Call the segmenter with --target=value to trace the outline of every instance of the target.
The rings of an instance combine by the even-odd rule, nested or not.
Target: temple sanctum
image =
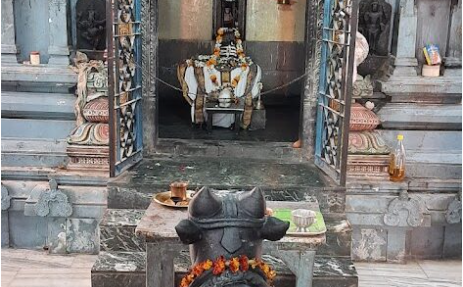
[[[354,264],[359,262],[408,263],[416,259],[461,259],[462,233],[461,184],[462,174],[462,44],[461,0],[58,0],[2,0],[1,99],[2,104],[1,247],[43,250],[50,254],[91,254],[99,256],[91,270],[92,287],[235,286],[359,287],[359,278]],[[396,152],[396,136],[403,138],[405,157],[405,178],[398,182],[390,181],[390,163]]]

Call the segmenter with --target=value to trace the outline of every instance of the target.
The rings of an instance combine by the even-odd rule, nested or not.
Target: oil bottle
[[[405,151],[403,143],[403,135],[399,134],[397,137],[397,143],[394,151],[391,155],[389,166],[389,170],[390,180],[394,182],[398,182],[402,181],[405,177]]]

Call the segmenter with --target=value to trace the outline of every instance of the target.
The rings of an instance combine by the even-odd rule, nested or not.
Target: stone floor
[[[243,131],[238,135],[228,129],[215,127],[212,133],[207,133],[204,129],[191,127],[191,111],[190,106],[181,96],[173,95],[161,97],[159,103],[159,138],[198,139],[219,140],[259,141],[293,142],[297,140],[299,127],[300,101],[300,97],[286,97],[279,95],[270,95],[263,98],[265,109],[267,121],[265,130]]]
[[[24,250],[2,249],[1,254],[1,287],[83,287],[91,287],[90,269],[97,257],[92,255],[73,255],[67,256],[49,255],[44,252]],[[447,260],[443,261],[429,260],[421,260],[419,261],[412,261],[405,265],[374,263],[357,263],[356,267],[359,275],[359,287],[447,287],[462,286],[462,260]]]

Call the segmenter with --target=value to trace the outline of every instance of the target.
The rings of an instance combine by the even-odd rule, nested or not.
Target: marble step
[[[171,182],[181,180],[189,182],[189,189],[195,190],[205,186],[221,190],[236,190],[251,189],[256,186],[260,186],[265,193],[276,200],[302,200],[308,196],[314,196],[318,198],[321,205],[325,204],[328,208],[330,198],[334,196],[343,197],[343,188],[335,185],[321,170],[311,163],[307,162],[301,163],[287,162],[283,160],[265,159],[226,158],[203,156],[172,156],[152,155],[145,158],[138,164],[136,169],[132,169],[108,182],[108,208],[127,209],[147,209],[153,194],[168,190]]]
[[[462,124],[462,115],[461,104],[421,104],[399,103],[388,103],[378,113],[382,127],[386,129],[414,129],[437,130],[461,130]]]
[[[303,149],[295,149],[291,147],[292,143],[290,142],[259,142],[237,141],[201,140],[166,139],[160,139],[156,147],[156,152],[158,153],[169,154],[177,156],[206,156],[224,158],[230,157],[252,159],[262,159],[262,158],[288,161],[295,162],[301,162],[303,157]]]
[[[146,251],[145,242],[135,235],[135,229],[138,223],[144,214],[145,210],[139,209],[107,209],[100,224],[100,251],[131,252]],[[326,234],[327,240],[326,244],[319,249],[318,254],[326,256],[350,256],[351,234],[351,230],[345,219],[345,216],[335,216],[325,216],[325,222],[328,230]]]
[[[71,119],[67,120],[57,119],[30,119],[2,118],[1,121],[2,128],[1,137],[31,138],[42,139],[66,139],[70,135],[71,131],[75,128],[76,124],[75,120]]]
[[[75,120],[74,103],[77,97],[73,94],[51,93],[23,92],[4,91],[3,90],[1,100],[1,109],[3,118],[31,118],[60,119]]]
[[[28,65],[15,64],[11,65],[2,65],[1,69],[2,83],[2,91],[25,91],[34,92],[57,93],[69,93],[70,89],[74,88],[77,84],[78,76],[71,68],[63,66],[45,65],[32,66]]]
[[[92,287],[139,287],[146,286],[146,254],[143,252],[100,252],[97,260],[92,268],[91,275]],[[315,260],[313,284],[314,287],[358,287],[358,282],[357,273],[353,264],[349,258],[338,258],[317,256]],[[264,255],[262,258],[276,269],[278,275],[275,281],[275,286],[286,287],[291,287],[295,285],[295,277],[280,259]],[[188,253],[183,253],[174,260],[175,268],[176,286],[178,286],[183,275],[185,275],[190,266],[190,262]]]
[[[145,210],[137,209],[107,209],[99,226],[100,228],[100,251],[135,252],[146,251],[145,241],[139,238],[135,234],[135,229],[138,223],[144,214]]]
[[[65,166],[68,160],[66,153],[67,142],[64,140],[42,139],[14,138],[6,137],[2,137],[1,146],[2,153],[1,154],[1,158],[3,167],[7,166],[14,167],[27,167],[31,166],[38,167],[56,167]]]

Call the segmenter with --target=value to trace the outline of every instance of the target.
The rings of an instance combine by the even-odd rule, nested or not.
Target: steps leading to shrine
[[[230,157],[248,159],[270,159],[288,162],[303,162],[307,161],[303,153],[303,149],[294,149],[291,142],[269,142],[247,141],[234,141],[212,140],[196,140],[174,139],[159,139],[155,149],[157,153],[174,155],[175,156],[203,156],[225,158]]]
[[[342,197],[341,193],[343,189],[336,186],[316,167],[308,162],[302,163],[287,162],[280,160],[232,158],[228,157],[207,157],[157,156],[153,158],[146,158],[135,168],[108,182],[108,208],[123,209],[147,209],[153,194],[167,190],[171,182],[182,180],[189,182],[189,188],[193,190],[206,186],[217,189],[237,190],[250,189],[259,185],[263,191],[279,200],[303,200],[307,195],[320,196],[320,201],[325,201],[334,194]]]
[[[146,286],[146,252],[101,252],[91,272],[92,287],[139,287]],[[358,286],[358,276],[351,260],[347,258],[316,257],[314,265],[314,270],[313,287],[354,287]],[[278,275],[274,282],[275,286],[286,287],[290,287],[295,286],[295,278],[291,271],[277,258],[263,255],[263,259],[274,267]],[[189,257],[188,253],[183,253],[174,260],[176,279],[176,286],[179,286],[180,280],[186,273],[190,265]]]
[[[75,95],[67,93],[51,93],[29,92],[6,91],[2,91],[1,104],[2,102],[2,118],[23,118],[21,119],[29,118],[38,119],[42,118],[68,120],[75,121],[74,103],[76,99]]]

